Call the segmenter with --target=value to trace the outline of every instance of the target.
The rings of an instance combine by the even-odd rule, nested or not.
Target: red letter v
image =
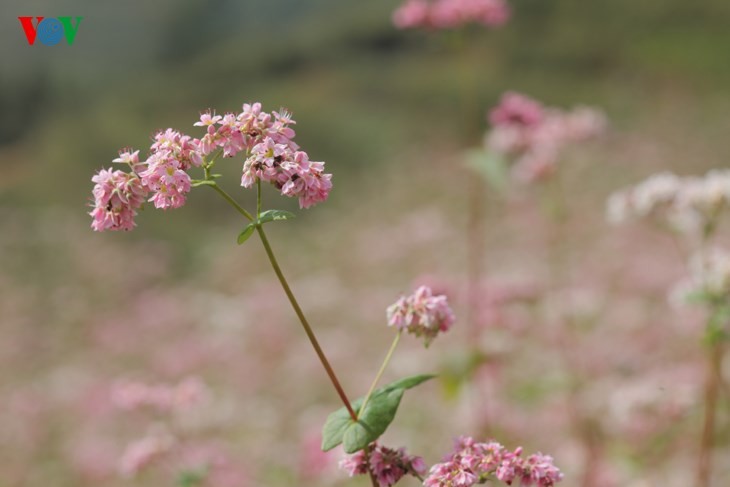
[[[36,24],[37,25],[33,26],[32,21],[32,17],[18,17],[28,41],[28,45],[33,45],[35,41],[37,32],[37,27],[40,22],[45,18],[43,17],[36,17]]]

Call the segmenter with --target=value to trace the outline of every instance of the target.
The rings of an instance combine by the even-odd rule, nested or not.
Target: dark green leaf
[[[273,221],[291,219],[296,217],[296,215],[290,212],[282,210],[266,210],[259,215],[259,221],[261,224]]]
[[[256,227],[257,226],[253,223],[249,223],[239,235],[237,239],[237,242],[239,245],[244,243],[253,233]]]

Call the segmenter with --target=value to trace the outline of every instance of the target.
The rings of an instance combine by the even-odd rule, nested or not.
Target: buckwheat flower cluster
[[[554,173],[561,151],[570,144],[584,141],[602,133],[606,127],[606,119],[602,112],[593,108],[580,106],[568,111],[545,107],[539,102],[522,94],[514,92],[508,92],[503,95],[499,104],[491,110],[488,117],[492,127],[486,136],[485,143],[488,149],[508,157],[513,164],[512,170],[515,177],[524,182],[532,182],[548,178]]]
[[[512,452],[496,442],[492,441],[483,443],[477,442],[472,437],[463,437],[457,440],[454,451],[445,461],[432,466],[423,485],[427,487],[468,487],[485,482],[491,478],[495,478],[509,485],[518,480],[522,486],[550,487],[561,481],[564,476],[553,463],[552,457],[538,453],[523,459],[521,446]]]
[[[665,220],[677,230],[687,233],[695,233],[711,229],[722,212],[730,206],[730,170],[712,170],[703,177],[680,177],[668,172],[656,174],[633,187],[615,193],[610,196],[607,203],[607,219],[613,223],[619,223],[636,218],[654,217]]]
[[[380,487],[389,487],[395,484],[406,475],[411,475],[419,478],[425,474],[427,469],[422,457],[408,455],[404,448],[392,449],[375,443],[370,452],[370,461],[368,465],[366,452],[360,451],[347,457],[340,462],[340,467],[347,472],[350,477],[367,474],[370,470],[374,475]]]
[[[201,140],[202,153],[206,155],[219,148],[223,150],[224,157],[232,157],[244,150],[247,157],[244,163],[241,185],[247,188],[254,186],[257,181],[271,183],[285,196],[299,198],[300,208],[308,208],[327,199],[332,186],[331,179],[332,175],[324,172],[324,162],[310,161],[307,153],[300,150],[298,145],[293,141],[296,132],[290,127],[296,123],[289,112],[283,109],[277,112],[263,113],[261,103],[243,104],[242,113],[236,114],[229,113],[223,116],[204,113],[195,125],[206,128],[207,133]]]
[[[677,303],[689,300],[694,297],[702,297],[717,302],[727,302],[730,297],[730,253],[722,249],[715,247],[708,250],[698,252],[690,258],[689,267],[690,276],[676,285],[670,296],[670,301]]]
[[[428,286],[420,286],[413,294],[401,297],[393,304],[387,308],[386,312],[389,326],[395,326],[400,330],[404,330],[418,337],[424,337],[426,347],[439,333],[448,331],[456,320],[445,295],[433,295],[433,291]]]
[[[158,132],[154,137],[155,142],[151,145],[151,152],[146,162],[146,167],[140,174],[143,184],[154,194],[150,200],[157,209],[178,208],[184,205],[187,193],[191,190],[191,179],[187,172],[191,166],[200,167],[203,162],[202,155],[199,151],[199,141],[172,129],[168,128],[164,131]]]
[[[448,29],[460,28],[469,23],[477,23],[489,26],[500,26],[507,22],[510,16],[510,10],[505,0],[406,0],[393,14],[393,24],[400,29],[417,28]]]
[[[131,230],[135,225],[134,218],[145,200],[153,202],[155,207],[163,209],[176,208],[184,205],[187,193],[191,190],[191,179],[187,172],[190,167],[202,165],[203,160],[198,148],[199,141],[172,129],[156,133],[148,158],[144,161],[139,161],[139,151],[124,150],[113,162],[128,165],[130,172],[103,169],[92,178],[92,182],[96,183],[93,192],[94,199],[93,208],[90,214],[93,218],[92,227],[95,231],[114,230]]]
[[[92,228],[97,231],[110,230],[130,230],[135,226],[134,218],[145,200],[152,202],[156,208],[166,209],[182,207],[193,185],[188,170],[205,165],[207,156],[215,160],[214,152],[219,151],[225,157],[233,157],[240,153],[245,154],[241,184],[248,189],[259,181],[272,183],[284,196],[298,198],[300,207],[307,208],[326,200],[332,187],[332,175],[325,172],[323,162],[311,161],[293,140],[295,133],[291,126],[296,123],[286,110],[268,113],[262,111],[261,103],[243,104],[241,113],[215,114],[209,111],[202,114],[194,126],[205,128],[205,133],[199,140],[170,128],[156,133],[147,158],[141,162],[139,158],[139,151],[123,150],[113,162],[127,165],[130,171],[103,169],[91,179],[95,184],[93,192]],[[211,162],[205,168],[210,169]]]

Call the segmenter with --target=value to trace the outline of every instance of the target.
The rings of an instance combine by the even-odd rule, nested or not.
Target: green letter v
[[[76,17],[76,24],[75,26],[72,24],[71,17],[58,17],[58,19],[63,25],[66,39],[69,45],[73,44],[79,25],[83,17]]]

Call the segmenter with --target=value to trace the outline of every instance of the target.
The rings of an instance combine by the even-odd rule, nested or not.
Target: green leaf
[[[291,219],[296,217],[296,215],[290,212],[282,210],[266,210],[259,215],[259,221],[261,224],[273,221],[284,220]]]
[[[211,186],[215,186],[216,182],[212,180],[193,180],[191,183],[191,187],[197,187],[205,185]]]
[[[247,240],[248,240],[253,233],[256,227],[256,224],[252,222],[253,223],[249,223],[239,235],[237,239],[237,243],[240,245],[242,244]]]
[[[328,451],[334,448],[340,444],[346,431],[354,422],[346,408],[342,407],[329,415],[323,428],[322,435],[322,443],[321,447],[322,451]],[[357,413],[362,403],[363,397],[352,403],[353,410]]]
[[[485,179],[495,190],[502,191],[506,189],[509,180],[507,163],[502,155],[484,149],[470,150],[466,154],[466,165],[480,173]]]
[[[404,378],[387,385],[378,390],[384,390],[403,389],[405,390],[410,389],[436,377],[436,374],[422,374]]]
[[[364,398],[359,398],[352,403],[353,409],[359,417],[357,422],[353,421],[345,407],[339,409],[328,416],[322,431],[322,450],[327,451],[342,443],[346,453],[354,453],[364,448],[384,433],[394,418],[405,390],[412,388],[435,377],[431,374],[424,374],[409,377],[399,380],[375,390],[368,401],[364,411],[359,412]]]
[[[392,422],[395,416],[405,389],[400,387],[388,390],[375,392],[370,398],[364,410],[360,412],[358,422],[351,425],[347,428],[343,436],[343,446],[346,453],[351,454],[361,450],[381,436]]]

